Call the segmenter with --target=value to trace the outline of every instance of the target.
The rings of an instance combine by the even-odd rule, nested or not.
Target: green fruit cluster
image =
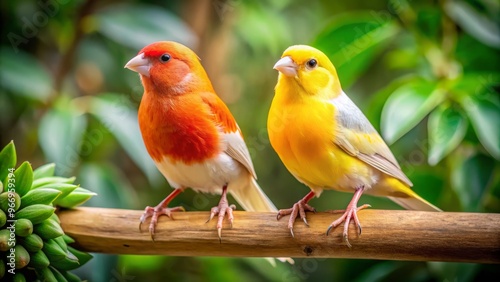
[[[27,162],[22,163],[18,168],[14,170],[17,160],[14,144],[10,142],[0,153],[0,280],[25,281],[80,281],[80,278],[68,271],[75,269],[84,264],[92,258],[90,254],[76,250],[67,244],[75,242],[72,238],[66,235],[60,225],[59,218],[55,212],[57,207],[72,208],[81,204],[90,199],[95,193],[73,184],[75,178],[54,177],[55,164],[48,164],[40,167],[33,171],[31,165]]]

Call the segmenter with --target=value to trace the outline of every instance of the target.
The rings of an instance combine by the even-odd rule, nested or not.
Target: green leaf
[[[0,69],[0,81],[2,81],[2,87],[11,91],[15,94],[21,95],[35,100],[44,102],[47,101],[53,90],[52,87],[53,84],[52,77],[49,73],[40,63],[38,59],[27,53],[18,50],[17,52],[9,48],[3,47],[0,50],[0,65],[2,66]]]
[[[438,5],[429,5],[419,9],[415,11],[416,13],[416,21],[411,28],[417,28],[425,37],[430,39],[435,42],[438,42],[442,36],[443,14],[442,8]]]
[[[251,9],[242,9],[238,16],[238,21],[235,21],[234,29],[241,38],[241,41],[248,45],[252,52],[264,54],[281,54],[284,45],[291,44],[293,28],[286,22],[275,16],[280,10],[269,6],[270,2],[263,4],[265,2],[255,2]],[[218,3],[223,6],[228,7],[228,3],[224,2]],[[224,13],[221,14],[222,18]]]
[[[182,43],[189,46],[195,45],[197,38],[188,26],[176,15],[158,6],[118,4],[116,5],[108,5],[107,9],[103,10],[95,15],[99,31],[111,39],[119,43],[134,49],[141,49],[148,44],[154,42],[168,39]]]
[[[442,102],[445,96],[442,90],[438,88],[435,82],[420,80],[415,80],[396,89],[391,95],[387,101],[382,111],[381,123],[382,133],[386,141],[390,144],[394,142],[409,131],[425,118],[434,108]]]
[[[31,188],[33,181],[33,171],[30,163],[26,161],[25,161],[16,169],[14,173],[15,185],[15,192],[21,196],[21,197],[25,195]]]
[[[384,88],[371,95],[365,111],[366,116],[376,129],[380,133],[380,123],[381,115],[384,105],[389,97],[394,91],[402,86],[407,84],[417,79],[417,77],[413,75],[407,75],[398,78],[392,81]]]
[[[458,36],[454,56],[458,62],[462,65],[464,76],[472,72],[485,72],[498,73],[498,66],[500,62],[500,50],[485,45],[466,33],[459,33]]]
[[[369,13],[351,13],[337,17],[317,36],[312,45],[325,53],[336,67],[338,75],[344,89],[352,85],[355,81],[371,64],[380,54],[385,48],[390,41],[400,30],[399,26],[389,13],[378,13],[373,11]]]
[[[493,98],[491,99],[481,99],[481,97],[468,97],[463,100],[463,105],[480,142],[491,155],[498,160],[500,160],[500,107],[499,103],[494,102]]]
[[[392,261],[385,261],[376,264],[370,267],[359,272],[357,276],[355,281],[359,282],[364,281],[387,281],[391,280],[391,276],[399,269],[403,268],[405,266],[404,262]]]
[[[62,175],[70,175],[78,164],[80,159],[80,149],[87,124],[86,118],[78,113],[73,107],[63,102],[56,108],[49,110],[41,119],[39,127],[39,143],[47,158],[56,164],[56,173]]]
[[[91,104],[89,111],[99,119],[102,123],[106,125],[108,129],[114,136],[131,158],[144,173],[152,183],[158,181],[161,177],[154,163],[147,152],[143,142],[138,124],[137,115],[137,111],[130,106],[130,101],[122,95],[116,94],[105,94],[100,97],[92,97]]]
[[[17,162],[17,157],[14,143],[15,142],[11,141],[0,151],[0,182],[1,182],[6,179],[6,178],[9,173],[9,169],[14,169]]]
[[[477,280],[478,275],[477,274],[480,270],[480,264],[465,263],[451,262],[427,262],[429,272],[433,274],[433,279],[440,281],[466,282]]]
[[[495,87],[500,84],[500,73],[486,72],[468,72],[461,77],[455,80],[450,86],[450,90],[457,96],[458,100],[468,97],[472,96],[476,97],[480,99],[484,99],[495,100],[495,96],[498,103],[498,95],[496,92]]]
[[[461,161],[456,161],[453,163],[451,181],[453,189],[455,189],[463,207],[463,211],[472,212],[481,211],[482,199],[493,176],[495,162],[492,158],[482,154],[478,154]]]
[[[488,18],[485,14],[480,13],[470,5],[463,1],[450,1],[445,3],[445,10],[450,17],[463,29],[469,34],[486,45],[500,49],[500,27],[497,22],[493,19]]]
[[[149,255],[129,255],[125,254],[119,256],[120,264],[128,268],[132,269],[136,269],[142,271],[148,271],[152,273],[154,271],[161,268],[170,258],[165,256]]]
[[[442,105],[432,112],[429,117],[428,123],[429,145],[429,152],[428,161],[430,165],[435,165],[445,157],[460,144],[466,134],[468,123],[466,118],[461,111],[447,105]]]
[[[50,177],[54,176],[55,172],[55,165],[54,163],[50,163],[41,166],[34,170],[34,178],[35,180],[38,179],[45,177]]]

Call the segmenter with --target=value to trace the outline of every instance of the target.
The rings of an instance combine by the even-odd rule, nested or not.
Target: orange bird
[[[184,210],[183,207],[167,207],[171,200],[188,187],[198,192],[223,193],[218,206],[212,208],[209,220],[218,215],[217,227],[219,239],[221,238],[222,223],[226,214],[232,226],[234,205],[229,205],[226,195],[228,191],[246,211],[268,211],[277,212],[276,208],[256,183],[256,174],[247,148],[238,125],[227,107],[216,94],[209,79],[196,54],[187,47],[175,42],[156,42],[144,48],[124,66],[139,73],[144,89],[144,93],[139,107],[138,120],[144,143],[151,157],[174,191],[155,207],[147,207],[140,219],[140,224],[144,223],[147,218],[152,217],[148,228],[153,239],[159,215],[171,216],[172,211]]]

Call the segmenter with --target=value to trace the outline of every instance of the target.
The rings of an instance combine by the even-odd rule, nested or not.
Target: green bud
[[[78,185],[65,183],[50,183],[52,184],[48,184],[45,186],[39,187],[34,190],[45,188],[49,188],[57,190],[61,192],[61,195],[58,197],[62,198],[68,195],[72,192],[77,188],[79,187]]]
[[[16,217],[17,219],[22,218],[30,219],[33,224],[38,224],[50,217],[54,212],[55,208],[51,206],[47,205],[39,204],[35,204],[30,206],[29,206],[22,209],[16,213]]]
[[[52,203],[56,198],[62,194],[61,191],[49,188],[38,188],[40,189],[35,189],[30,191],[24,195],[21,199],[21,208],[22,208],[35,204],[43,204],[48,205]]]
[[[67,196],[63,198],[59,198],[54,201],[54,205],[60,206],[66,208],[72,208],[82,204],[88,200],[93,196],[97,194],[88,190],[84,188],[79,187],[76,189],[71,193]]]
[[[56,221],[50,219],[46,219],[48,220],[45,220],[39,224],[35,225],[34,228],[35,233],[39,235],[43,240],[53,239],[60,236],[64,235],[64,232],[61,227]]]
[[[45,268],[35,269],[36,274],[38,279],[45,282],[58,282],[54,275],[49,267]]]
[[[12,140],[9,144],[4,147],[0,152],[0,182],[6,179],[9,172],[9,169],[14,168],[17,162],[17,159],[15,147],[15,146]],[[2,191],[1,189],[0,192]]]
[[[69,255],[63,259],[57,261],[51,262],[51,265],[57,268],[58,269],[67,271],[75,269],[81,266],[81,265],[76,257],[73,256],[73,254],[71,258]],[[68,253],[69,254],[70,254],[69,250]]]
[[[43,245],[43,241],[41,237],[36,234],[32,234],[23,238],[19,238],[19,243],[25,247],[29,252],[36,252],[42,249]]]
[[[83,265],[92,259],[93,257],[92,255],[86,252],[83,252],[76,249],[70,246],[68,246],[68,251],[70,252],[77,257],[80,264],[81,265]]]
[[[16,245],[15,248],[15,265],[16,269],[21,269],[28,265],[30,261],[30,256],[26,249],[21,245]]]
[[[33,233],[33,225],[31,221],[28,219],[22,218],[15,221],[15,234],[18,236],[25,237]]]
[[[7,217],[4,211],[2,210],[0,210],[0,228],[4,226],[6,223]]]
[[[60,237],[54,238],[54,241],[65,251],[69,250],[67,248],[67,244],[64,240],[63,236],[58,236]]]
[[[75,242],[75,240],[69,236],[68,235],[64,235],[62,236],[64,240],[66,243],[67,244],[71,244]]]
[[[48,267],[50,263],[48,258],[43,251],[39,251],[31,254],[31,257],[30,262],[28,266],[30,267],[37,268],[44,268]]]
[[[67,256],[65,251],[52,239],[48,239],[50,240],[45,241],[42,249],[49,259],[51,263],[59,261],[63,259]]]
[[[57,214],[54,213],[54,214],[49,217],[49,219],[53,220],[60,224],[60,220]]]
[[[0,251],[4,252],[9,250],[14,247],[16,242],[16,238],[15,234],[8,229],[4,229],[0,230]]]
[[[0,194],[0,209],[6,213],[7,214],[13,213],[13,212],[18,210],[20,206],[21,202],[21,198],[20,197],[17,193],[11,192],[4,192]]]
[[[61,272],[54,267],[51,266],[50,268],[51,270],[54,275],[54,276],[58,282],[67,282],[67,279],[63,276]]]
[[[50,163],[41,166],[34,170],[34,180],[46,177],[50,177],[54,176],[55,170],[55,165],[54,163]]]
[[[33,171],[30,163],[26,161],[25,161],[16,169],[14,173],[15,179],[15,192],[21,196],[21,197],[25,195],[31,188],[33,181]]]
[[[81,279],[76,275],[68,271],[61,271],[61,272],[65,278],[66,278],[68,282],[81,282]]]
[[[12,278],[12,281],[15,282],[26,282],[26,279],[23,273],[18,273],[20,272],[16,273]]]
[[[48,184],[57,183],[65,183],[72,184],[76,178],[74,177],[67,178],[63,177],[51,176],[53,177],[44,177],[33,181],[33,183],[31,189],[35,189],[43,186],[47,186]]]

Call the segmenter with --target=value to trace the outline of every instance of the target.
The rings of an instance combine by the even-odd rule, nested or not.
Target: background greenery
[[[143,209],[147,205],[155,205],[171,190],[145,152],[138,128],[136,113],[143,92],[137,74],[122,68],[143,46],[158,40],[174,40],[188,45],[198,53],[218,93],[229,106],[243,131],[254,161],[260,185],[279,208],[289,207],[309,191],[288,173],[270,146],[266,130],[266,119],[278,73],[271,68],[286,47],[295,44],[310,44],[323,50],[337,67],[343,88],[380,130],[420,195],[447,211],[500,212],[500,102],[498,93],[500,78],[500,5],[498,1],[360,1],[284,1],[276,0],[254,1],[135,1],[54,0],[32,1],[1,1],[0,77],[2,85],[0,99],[0,147],[14,140],[18,149],[18,159],[31,161],[34,167],[47,162],[56,162],[59,176],[77,175],[77,182],[98,194],[87,205],[115,208]],[[118,256],[99,254],[77,274],[92,281],[157,281],[171,279],[197,281],[320,281],[325,280],[390,281],[404,277],[408,281],[485,281],[500,274],[493,266],[457,263],[380,261],[332,259],[297,259],[294,266],[279,264],[275,269],[262,259],[202,258],[150,256]],[[183,205],[189,210],[207,210],[218,202],[218,197],[187,191],[174,200],[174,205]],[[328,191],[310,203],[320,210],[344,208],[352,195]],[[397,205],[386,199],[363,196],[361,203],[370,203],[375,209],[400,209]]]

